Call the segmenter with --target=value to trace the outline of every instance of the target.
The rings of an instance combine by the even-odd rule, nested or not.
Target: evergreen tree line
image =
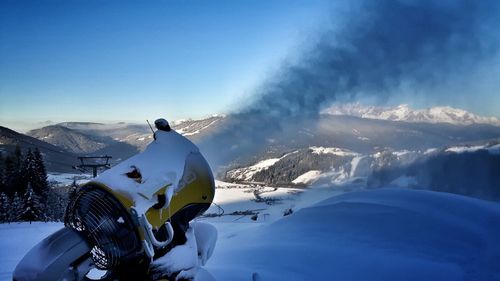
[[[50,187],[47,180],[47,174],[41,153],[37,147],[33,150],[29,149],[24,154],[18,145],[14,152],[0,155],[0,223],[22,221],[62,221],[68,200],[68,194],[67,190],[55,189]]]

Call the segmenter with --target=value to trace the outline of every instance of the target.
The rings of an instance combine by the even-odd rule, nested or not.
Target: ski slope
[[[42,239],[63,227],[63,223],[49,223],[36,222],[32,223],[22,223],[0,224],[0,281],[12,281],[12,273],[16,265],[27,252]]]
[[[229,216],[199,219],[213,224],[218,230],[218,240],[213,255],[203,268],[219,281],[230,280],[428,280],[500,280],[500,245],[497,240],[500,235],[500,204],[451,194],[405,189],[383,189],[353,192],[332,196],[333,191],[310,189],[291,201],[284,201],[283,205],[270,205],[268,212],[273,214],[269,220],[229,219]],[[0,224],[0,281],[11,280],[11,273],[17,262],[34,244],[62,225],[52,223]],[[221,195],[218,201],[223,208],[236,208],[241,203],[240,210],[250,207],[249,198],[242,198],[238,201],[237,189],[220,189]],[[293,202],[295,212],[285,218],[277,212]],[[248,195],[243,186],[241,192]],[[321,197],[329,199],[318,202]]]
[[[500,280],[500,265],[498,261],[500,246],[498,239],[500,235],[500,204],[444,193],[399,189],[382,189],[378,190],[347,193],[333,197],[270,224],[241,228],[236,225],[216,224],[220,232],[218,244],[207,268],[217,280],[391,280]]]

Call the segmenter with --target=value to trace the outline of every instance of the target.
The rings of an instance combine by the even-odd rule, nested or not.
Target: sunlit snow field
[[[500,235],[500,204],[444,193],[403,189],[385,189],[345,193],[337,188],[281,189],[257,188],[266,193],[261,193],[262,197],[280,199],[266,203],[254,201],[255,187],[219,183],[215,202],[225,211],[222,217],[205,217],[198,220],[212,223],[218,229],[218,239],[215,252],[204,268],[217,280],[428,280],[500,280],[500,245],[497,240]],[[11,273],[17,262],[37,242],[63,225],[55,223],[0,224],[0,281],[11,280]],[[253,221],[250,215],[228,215],[234,211],[258,210],[259,214]],[[220,213],[220,209],[214,205],[207,213]],[[283,212],[290,208],[294,211],[290,216],[283,216]]]

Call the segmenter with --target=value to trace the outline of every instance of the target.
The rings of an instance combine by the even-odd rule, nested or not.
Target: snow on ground
[[[197,134],[211,126],[215,123],[219,121],[219,119],[216,119],[207,125],[195,131],[192,132],[180,133],[185,136],[189,136]],[[188,126],[186,129],[188,128],[190,127]],[[184,130],[185,130],[185,128],[183,128]]]
[[[474,152],[478,150],[485,149],[485,147],[481,145],[482,146],[457,146],[448,148],[444,151],[449,152],[461,153],[468,152]]]
[[[497,145],[486,145],[466,146],[456,146],[450,147],[445,150],[447,152],[458,153],[475,152],[481,150],[485,150],[489,152],[491,154],[500,154],[500,144],[495,144]]]
[[[301,188],[268,187],[266,186],[243,184],[235,184],[216,181],[217,188],[214,199],[214,203],[205,214],[210,217],[202,219],[211,222],[236,222],[240,223],[255,222],[266,222],[273,221],[282,217],[284,212],[288,209],[295,209],[307,196],[317,196],[324,199],[323,191],[317,190],[314,191]],[[330,190],[327,192],[338,192],[338,190]],[[304,193],[309,193],[306,197]]]
[[[57,185],[71,185],[75,180],[78,186],[85,183],[91,180],[92,176],[90,174],[86,174],[60,173],[48,173],[47,178],[48,182]]]
[[[497,155],[500,154],[500,144],[499,144],[489,147],[488,152],[489,150],[490,155],[491,154]]]
[[[496,242],[500,236],[500,204],[451,194],[407,189],[382,189],[344,193],[337,188],[325,188],[313,187],[302,190],[264,187],[217,182],[216,202],[228,213],[234,210],[261,209],[257,221],[251,220],[249,215],[213,217],[204,217],[196,220],[212,223],[217,229],[219,237],[213,254],[204,268],[219,281],[232,280],[426,280],[500,280],[500,267],[497,260],[500,255],[500,244]],[[11,280],[11,273],[17,262],[37,242],[63,225],[54,223],[16,224],[0,224],[0,281]],[[264,202],[255,202],[255,193],[265,198],[285,198],[269,205]],[[284,217],[282,211],[290,206],[295,211],[290,215]],[[267,219],[260,219],[265,213],[269,214]]]
[[[430,149],[426,149],[424,152],[424,156],[425,155],[431,154],[437,151],[439,149],[435,148],[428,148]]]
[[[314,182],[318,177],[321,173],[321,171],[319,170],[311,170],[301,175],[292,181],[292,183],[297,184],[308,184]]]
[[[63,223],[45,223],[37,222],[32,224],[26,223],[22,223],[0,224],[0,281],[12,281],[12,273],[17,264],[26,253],[35,245],[44,238],[63,227]]]
[[[410,150],[403,150],[401,151],[395,151],[391,153],[395,154],[398,158],[401,157],[402,157],[413,152],[409,151]]]
[[[235,180],[246,181],[251,181],[253,176],[254,175],[259,172],[267,169],[272,166],[279,161],[284,158],[291,154],[298,152],[296,151],[294,152],[288,153],[279,158],[273,158],[262,160],[251,166],[235,169],[227,172],[227,176]]]
[[[301,210],[274,223],[239,229],[233,225],[216,224],[222,234],[213,255],[206,268],[218,281],[233,280],[395,280],[500,280],[500,269],[498,265],[500,228],[500,204],[444,193],[398,189],[383,189],[350,193],[332,197],[320,203]]]
[[[281,219],[285,210],[292,208],[294,211],[335,194],[339,194],[340,190],[320,188],[307,190],[292,188],[278,188],[252,185],[236,184],[216,181],[217,188],[214,202],[224,210],[224,215],[219,217],[204,217],[197,220],[207,222],[216,226],[220,235],[227,236],[236,230],[237,232],[247,229],[251,229]],[[11,224],[0,224],[0,261],[0,281],[11,281],[12,272],[19,261],[32,247],[44,238],[62,227],[62,223],[15,223]],[[217,214],[221,210],[214,204],[205,214]],[[250,218],[254,215],[244,212],[249,210],[258,215],[255,221]],[[261,197],[261,201],[257,202],[256,194]],[[199,274],[204,273],[200,270]]]
[[[175,130],[180,134],[184,136],[192,136],[198,134],[203,131],[207,129],[215,124],[225,117],[224,115],[213,115],[206,119],[198,120],[194,121],[190,119],[185,119],[172,122]]]
[[[232,170],[228,172],[228,176],[237,180],[247,181],[251,180],[252,176],[261,171],[267,169],[273,165],[281,159],[282,158],[273,158],[269,159],[263,160],[251,166],[243,168],[237,169]]]
[[[344,157],[349,156],[358,156],[359,154],[350,150],[341,148],[333,147],[318,147],[314,146],[309,148],[312,152],[314,154],[332,154],[338,156]]]
[[[405,176],[401,176],[392,181],[391,184],[398,187],[411,187],[418,186],[418,181],[415,177],[409,176],[403,175]]]
[[[360,103],[347,103],[345,104],[336,104],[322,111],[323,114],[340,115],[346,115],[355,116],[363,118],[410,122],[445,123],[449,123],[459,125],[484,124],[488,124],[496,126],[500,126],[500,118],[492,117],[479,116],[461,109],[454,108],[447,106],[441,106],[422,109],[412,109],[406,104],[390,107],[385,107],[364,105]]]

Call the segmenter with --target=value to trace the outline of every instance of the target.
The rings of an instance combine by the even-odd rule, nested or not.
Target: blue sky
[[[252,89],[298,47],[327,16],[328,4],[323,1],[59,1],[2,1],[0,8],[0,78],[0,122],[11,125],[13,120],[31,122],[78,120],[101,121],[141,121],[159,116],[175,119],[191,117],[196,118],[216,113],[228,112],[250,93]]]
[[[299,54],[311,41],[325,23],[332,21],[332,4],[325,0],[290,1],[256,0],[201,1],[114,1],[110,0],[66,1],[0,1],[0,124],[23,131],[48,120],[54,121],[142,122],[162,116],[168,119],[198,118],[213,114],[230,112],[245,104],[255,88],[278,70],[283,62]],[[387,101],[394,104],[405,103],[418,107],[446,104],[467,109],[479,114],[500,116],[500,96],[498,92],[498,69],[487,68],[477,74],[482,80],[479,94],[472,100],[469,95],[441,95],[439,100],[430,100],[427,95],[419,99],[413,93],[397,95],[400,99]],[[444,91],[464,91],[467,85],[446,85]],[[470,91],[479,90],[475,85]]]

